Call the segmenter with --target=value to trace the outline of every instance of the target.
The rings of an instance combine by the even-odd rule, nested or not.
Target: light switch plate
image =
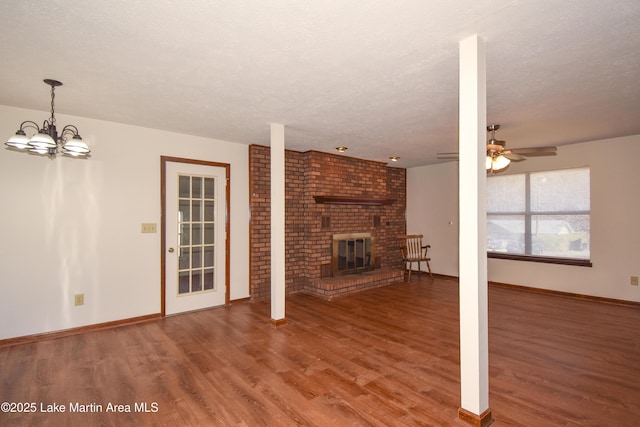
[[[141,233],[156,233],[157,231],[157,227],[155,223],[142,223],[141,226]]]

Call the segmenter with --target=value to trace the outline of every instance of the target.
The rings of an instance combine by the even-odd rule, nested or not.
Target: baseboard
[[[154,314],[130,318],[114,321],[95,324],[79,327],[56,331],[18,337],[0,340],[0,347],[34,342],[46,339],[53,339],[98,330],[144,322],[162,317],[160,313]]]
[[[432,274],[434,279],[439,279],[444,280],[455,281],[457,282],[459,278],[456,276],[441,274],[433,272]],[[422,271],[412,270],[412,276],[425,276],[429,277],[429,272]],[[406,275],[407,270],[404,270]]]
[[[582,294],[566,292],[562,291],[545,289],[519,285],[489,281],[489,285],[523,291],[539,293],[559,296],[578,299],[588,300],[602,303],[618,305],[636,308],[640,308],[640,302],[615,299],[603,297],[586,295]]]
[[[32,342],[47,339],[52,339],[96,330],[103,329],[148,321],[162,317],[160,313],[124,319],[57,331],[5,339],[0,340],[0,347]],[[640,302],[623,300],[552,290],[498,282],[489,281],[489,285],[523,291],[540,293],[587,300],[604,303],[624,306],[636,308],[640,308]],[[434,273],[434,278],[445,280],[452,280],[459,281],[458,277]],[[271,319],[271,325],[277,328],[286,324],[286,319],[275,320]],[[231,301],[233,303],[244,302],[250,300],[250,298]]]
[[[492,424],[493,422],[492,414],[490,409],[485,410],[481,415],[477,415],[469,411],[459,407],[458,414],[458,419],[463,422],[469,425],[477,427],[486,427]]]
[[[433,277],[436,278],[444,280],[454,281],[458,282],[459,278],[458,276],[445,275],[443,274],[433,273]]]
[[[640,302],[603,297],[587,295],[562,291],[539,288],[521,285],[498,282],[493,281],[489,281],[488,285],[493,286],[497,286],[516,290],[546,294],[572,298],[588,300],[603,303],[631,307],[636,308],[640,308]],[[434,273],[433,274],[434,278],[459,282],[459,277]]]
[[[276,319],[278,320],[272,319],[270,319],[270,324],[273,328],[277,328],[276,329],[286,325],[287,323],[286,317],[281,319]]]

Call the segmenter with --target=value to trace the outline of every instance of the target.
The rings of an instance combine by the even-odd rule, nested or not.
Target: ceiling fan
[[[507,167],[511,161],[519,161],[526,160],[526,157],[535,156],[555,156],[558,148],[553,146],[539,147],[535,147],[508,149],[506,147],[506,142],[495,138],[495,132],[500,128],[500,124],[491,124],[487,126],[487,131],[491,133],[491,138],[487,141],[486,152],[486,170],[489,172],[495,172],[500,171]],[[458,159],[460,153],[454,152],[448,153],[437,153],[438,159]]]

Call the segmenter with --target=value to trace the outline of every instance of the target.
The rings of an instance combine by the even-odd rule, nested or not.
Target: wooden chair
[[[421,272],[420,267],[421,262],[426,262],[430,277],[433,278],[429,262],[428,251],[431,245],[423,245],[422,242],[423,234],[418,235],[406,235],[400,236],[400,248],[403,256],[404,268],[409,264],[408,282],[410,282],[413,262],[417,262],[419,272]]]

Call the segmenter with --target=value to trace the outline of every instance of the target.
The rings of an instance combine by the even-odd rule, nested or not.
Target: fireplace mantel
[[[354,205],[367,205],[376,206],[389,205],[395,202],[395,199],[377,198],[348,197],[341,196],[313,196],[317,204],[331,204]]]

